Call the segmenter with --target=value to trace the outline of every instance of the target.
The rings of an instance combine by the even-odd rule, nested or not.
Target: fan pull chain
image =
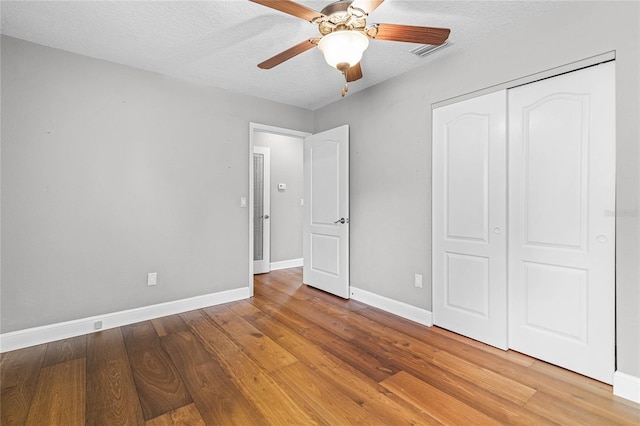
[[[348,68],[342,71],[342,72],[345,78],[345,85],[341,92],[342,97],[346,97],[345,96],[348,91],[348,81],[347,72]]]

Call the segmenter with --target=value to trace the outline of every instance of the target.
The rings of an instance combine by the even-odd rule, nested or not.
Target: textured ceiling
[[[313,110],[338,100],[343,83],[341,74],[326,64],[320,52],[314,48],[270,70],[258,69],[256,64],[318,33],[316,25],[245,0],[183,1],[1,1],[1,30],[3,34],[33,42],[178,78],[260,97]],[[457,1],[387,0],[367,18],[369,23],[396,23],[450,28],[452,45],[428,57],[420,58],[409,53],[414,44],[373,40],[361,61],[365,78],[349,85],[351,94],[462,49],[472,48],[475,43],[493,35],[511,30],[531,19],[553,13],[561,2],[521,1]],[[299,1],[314,10],[321,10],[330,1]]]

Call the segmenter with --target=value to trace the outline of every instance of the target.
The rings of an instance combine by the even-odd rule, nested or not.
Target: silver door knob
[[[344,224],[349,222],[349,220],[344,218],[340,218],[340,219],[334,222],[334,224],[339,224],[337,223]]]
[[[268,215],[264,215],[264,219],[268,219],[271,217]]]

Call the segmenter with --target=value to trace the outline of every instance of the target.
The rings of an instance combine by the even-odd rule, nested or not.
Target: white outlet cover
[[[148,273],[148,278],[147,285],[149,286],[153,286],[157,285],[157,273],[153,272],[155,273]]]
[[[414,283],[415,287],[420,288],[422,288],[423,284],[423,276],[420,274],[415,274]]]

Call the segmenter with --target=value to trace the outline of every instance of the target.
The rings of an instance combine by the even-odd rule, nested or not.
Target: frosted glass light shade
[[[324,36],[318,43],[318,47],[323,54],[327,63],[331,66],[337,68],[337,65],[343,63],[349,64],[349,67],[356,65],[361,60],[364,50],[366,50],[369,44],[368,37],[360,32],[351,30],[343,30],[333,32]]]

